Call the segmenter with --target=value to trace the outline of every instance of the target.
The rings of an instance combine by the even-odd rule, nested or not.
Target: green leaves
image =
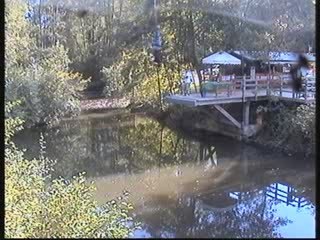
[[[71,73],[68,69],[68,61],[65,50],[62,46],[56,46],[41,53],[39,59],[32,65],[25,68],[20,66],[13,66],[7,71],[6,96],[6,101],[14,101],[18,99],[22,100],[21,105],[12,113],[25,119],[27,126],[33,125],[39,123],[45,123],[47,124],[59,119],[64,116],[78,113],[80,109],[79,92],[86,86],[86,81],[82,79],[80,74]]]
[[[168,61],[160,66],[159,68],[153,64],[151,53],[145,48],[137,48],[123,51],[119,60],[115,62],[112,66],[103,68],[102,70],[103,78],[106,84],[104,91],[106,96],[125,96],[130,97],[137,105],[141,104],[153,106],[157,104],[159,98],[158,85],[158,78],[159,76],[162,93],[174,92],[178,91],[181,72],[180,70],[187,66],[183,65],[178,66],[178,62],[173,59]]]
[[[18,98],[22,103],[7,115],[17,117],[24,118],[27,126],[43,123],[48,124],[58,120],[64,116],[76,114],[80,111],[79,92],[83,90],[87,81],[83,79],[80,74],[71,72],[69,67],[70,61],[65,47],[58,43],[46,48],[43,48],[36,45],[36,38],[31,34],[39,29],[27,21],[24,16],[27,9],[26,2],[18,0],[9,0],[6,9],[6,38],[8,41],[6,43],[6,101],[15,102]]]
[[[60,177],[56,179],[51,179],[48,168],[47,161],[43,156],[39,159],[29,160],[25,158],[23,152],[17,149],[9,139],[17,130],[17,123],[12,124],[13,120],[10,118],[6,120],[6,138],[5,161],[5,234],[7,238],[90,238],[104,237],[102,238],[123,238],[128,236],[136,227],[134,223],[129,226],[129,222],[133,223],[129,213],[133,209],[132,205],[126,202],[127,198],[124,194],[121,198],[112,200],[110,205],[109,203],[99,206],[93,197],[93,192],[95,188],[93,183],[88,183],[85,177],[85,173],[81,173],[69,180]],[[14,105],[13,102],[6,107],[7,111],[11,110]],[[42,150],[45,151],[42,138]]]
[[[128,211],[132,209],[123,203],[119,204],[116,200],[112,206],[99,206],[104,211],[97,211],[98,205],[93,199],[92,191],[94,189],[92,185],[87,184],[83,176],[78,176],[68,183],[63,179],[55,179],[48,186],[45,182],[45,177],[41,176],[38,160],[29,161],[24,159],[15,159],[6,165],[6,237],[22,237],[26,238],[51,237],[90,237],[94,238],[100,236],[112,238],[120,238],[127,237],[130,232],[133,228],[129,228],[124,222],[129,219]]]
[[[269,134],[271,140],[272,145],[286,149],[290,151],[304,153],[309,154],[313,154],[315,149],[315,105],[301,105],[297,107],[291,107],[283,105],[281,102],[276,102],[274,107],[268,106],[268,112],[265,121],[269,123],[265,127],[265,132]],[[265,139],[267,136],[264,136]]]

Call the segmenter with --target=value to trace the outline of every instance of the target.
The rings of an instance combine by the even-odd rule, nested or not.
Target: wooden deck
[[[279,90],[273,92],[270,96],[280,97],[278,98],[281,100],[289,101],[293,101],[295,102],[308,104],[311,103],[315,103],[315,94],[307,94],[307,97],[294,97],[291,89],[289,89],[285,92],[283,92],[280,94]]]
[[[201,97],[200,93],[193,93],[188,96],[181,95],[179,94],[168,96],[164,99],[171,103],[191,106],[197,107],[196,106],[214,105],[216,104],[237,103],[242,102],[242,93],[241,91],[237,91],[233,92],[229,97],[226,90],[225,92],[219,93],[217,97],[214,93],[207,93],[206,97]],[[257,101],[261,100],[265,100],[269,98],[268,97],[265,90],[258,93],[257,96],[254,93],[246,92],[245,96],[246,100],[246,101],[251,100]]]
[[[259,78],[251,79],[245,76],[233,79],[226,84],[210,82],[208,89],[206,85],[202,85],[205,92],[205,96],[202,96],[194,90],[191,94],[187,95],[179,94],[173,94],[165,97],[165,100],[170,103],[184,105],[193,107],[206,106],[212,106],[226,118],[240,132],[236,131],[233,136],[241,139],[245,137],[249,137],[257,133],[260,129],[259,124],[250,124],[250,103],[270,99],[273,97],[279,98],[280,100],[289,101],[306,104],[315,102],[315,78],[308,78],[303,80],[303,91],[298,94],[294,93],[285,79],[272,76],[272,78],[264,79]],[[230,113],[223,108],[222,104],[229,104],[232,103],[244,103],[243,109],[242,120],[240,121],[234,118],[231,113]],[[211,89],[213,92],[209,93]]]
[[[268,83],[259,79],[249,79],[244,77],[245,80],[242,86],[241,79],[237,79],[233,82],[232,87],[232,91],[228,94],[228,89],[221,89],[217,94],[208,92],[204,97],[201,97],[200,93],[196,93],[194,92],[187,96],[180,94],[175,94],[164,97],[168,103],[184,105],[195,107],[200,106],[213,105],[244,102],[251,101],[259,101],[266,100],[273,96],[273,97],[277,97],[281,100],[290,101],[301,103],[311,103],[315,102],[315,80],[306,80],[303,86],[307,86],[304,92],[300,93],[298,97],[294,95],[292,89],[281,79],[274,79]],[[242,90],[243,87],[246,90]]]
[[[180,94],[176,94],[172,95],[166,97],[165,100],[173,104],[177,104],[195,107],[200,106],[213,105],[220,104],[237,103],[241,103],[243,98],[242,91],[237,91],[233,92],[229,97],[226,90],[218,94],[218,96],[212,93],[207,93],[206,97],[201,97],[200,93],[191,93],[190,95],[186,96]],[[279,98],[280,100],[291,101],[302,103],[311,103],[315,102],[315,98],[310,96],[306,98],[302,97],[296,98],[298,97],[293,97],[293,92],[288,89],[286,92],[282,92],[281,97],[279,91],[272,92],[269,96],[266,90],[262,90],[255,94],[254,92],[246,91],[244,97],[244,101],[261,101],[266,100],[273,96]]]

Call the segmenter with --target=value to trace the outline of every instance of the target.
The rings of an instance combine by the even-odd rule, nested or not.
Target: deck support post
[[[246,85],[246,75],[244,75],[243,78],[242,85],[241,83],[242,97],[242,101],[244,102],[245,101],[245,97]]]
[[[250,101],[246,101],[243,105],[243,109],[241,129],[241,137],[239,138],[243,139],[247,138],[249,133],[249,125],[250,109]]]
[[[246,101],[245,104],[244,112],[244,116],[243,123],[244,121],[244,126],[248,126],[249,124],[250,108],[250,101]]]

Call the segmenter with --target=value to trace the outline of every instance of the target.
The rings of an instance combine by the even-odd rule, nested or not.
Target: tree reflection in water
[[[252,238],[256,237],[260,238],[280,237],[277,231],[278,228],[288,223],[288,219],[276,217],[275,209],[272,209],[272,205],[275,204],[274,200],[266,199],[264,194],[259,194],[255,196],[248,196],[239,203],[234,205],[230,208],[225,210],[220,210],[213,207],[204,207],[201,200],[190,196],[181,196],[177,202],[168,202],[168,199],[153,199],[151,204],[157,206],[156,210],[145,213],[144,211],[138,219],[145,223],[143,227],[153,237],[165,237],[166,234],[172,237],[223,237],[246,238]]]
[[[179,187],[179,192],[174,198],[164,193],[145,195],[145,206],[140,202],[136,203],[138,218],[143,224],[143,228],[154,237],[278,237],[277,229],[281,226],[287,224],[289,220],[276,217],[276,210],[272,207],[277,202],[266,198],[266,186],[276,182],[284,182],[294,187],[310,202],[315,203],[314,191],[315,187],[313,164],[278,155],[234,141],[225,137],[215,135],[200,139],[195,138],[191,135],[180,130],[171,129],[151,119],[142,116],[131,114],[96,114],[96,116],[84,116],[80,119],[64,121],[57,127],[44,131],[47,144],[47,156],[57,160],[54,176],[62,175],[68,177],[80,172],[86,172],[89,178],[97,178],[115,175],[126,176],[141,174],[156,168],[163,169],[169,167],[176,169],[176,176],[184,176],[183,170],[194,165],[208,173],[206,178],[193,178],[180,183],[172,188]],[[39,132],[27,131],[17,136],[17,142],[29,151],[29,154],[37,156]],[[234,203],[229,194],[236,192],[246,193]],[[229,203],[232,207],[222,208],[218,203]],[[220,173],[211,174],[212,169],[218,169]],[[169,181],[160,177],[157,181]],[[202,180],[200,186],[195,179]],[[110,191],[106,188],[106,194]],[[145,194],[142,189],[141,194]]]

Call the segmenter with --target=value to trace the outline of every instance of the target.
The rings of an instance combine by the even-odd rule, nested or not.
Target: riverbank
[[[248,139],[244,140],[246,143],[250,143],[255,145],[264,147],[265,148],[270,149],[270,151],[275,151],[283,153],[289,156],[295,155],[296,156],[300,156],[304,158],[309,157],[315,157],[315,152],[314,152],[308,148],[312,148],[314,151],[314,147],[310,147],[306,143],[304,147],[305,151],[301,151],[300,145],[297,149],[296,140],[298,139],[292,139],[288,141],[278,142],[280,141],[274,141],[274,139],[265,133],[266,129],[262,129],[260,133],[256,136],[255,135],[252,139]]]
[[[143,113],[150,117],[155,119],[161,123],[172,129],[176,129],[184,132],[188,132],[188,135],[194,135],[198,137],[206,133],[214,132],[221,134],[226,127],[223,127],[212,120],[211,111],[210,113],[205,109],[193,109],[181,107],[167,107],[164,111],[160,111],[154,107],[148,106],[135,106],[131,105],[129,100],[122,98],[116,98],[112,99],[101,99],[81,100],[81,110],[84,112],[103,112],[114,109],[126,109],[133,113]],[[278,131],[279,127],[282,128],[286,127],[290,130],[290,124],[295,124],[300,121],[300,125],[304,125],[303,119],[295,119],[293,122],[290,118],[297,117],[297,110],[294,108],[289,109],[285,108],[285,113],[279,111],[279,108],[284,107],[279,104],[277,111],[271,110],[267,113],[263,113],[264,123],[260,131],[256,135],[244,140],[244,142],[267,148],[271,151],[281,152],[287,155],[298,155],[304,157],[314,156],[314,146],[310,146],[313,142],[307,139],[303,134],[303,132],[295,131],[299,126],[292,126],[291,131]],[[307,138],[311,138],[308,134]],[[276,127],[275,125],[280,125]]]
[[[263,114],[263,126],[261,130],[253,139],[254,142],[261,144],[272,149],[277,149],[289,155],[296,154],[301,154],[307,157],[315,156],[315,105],[288,105],[281,102],[272,102],[267,105]]]
[[[259,132],[255,135],[249,138],[243,139],[244,143],[251,144],[268,149],[272,151],[280,152],[290,156],[294,155],[304,157],[315,157],[315,147],[310,135],[306,135],[295,125],[287,126],[292,131],[277,132],[274,126],[275,122],[280,121],[280,126],[283,124],[291,124],[285,120],[287,119],[279,118],[278,113],[265,113],[264,122]],[[224,127],[219,123],[215,122],[212,117],[212,113],[210,111],[201,109],[189,109],[179,108],[170,108],[165,112],[156,114],[155,111],[148,115],[158,120],[171,129],[175,129],[185,135],[200,137],[207,134],[213,133],[223,135],[223,131]],[[291,110],[291,112],[287,113],[287,117],[289,118],[297,112]]]
[[[297,150],[293,147],[295,146],[285,145],[279,145],[273,142],[272,140],[257,136],[253,137],[255,138],[244,139],[243,141],[247,144],[263,148],[270,151],[271,152],[275,152],[282,153],[286,155],[291,157],[292,156],[304,158],[309,157],[314,157],[314,154],[307,154],[306,152],[296,151]]]

